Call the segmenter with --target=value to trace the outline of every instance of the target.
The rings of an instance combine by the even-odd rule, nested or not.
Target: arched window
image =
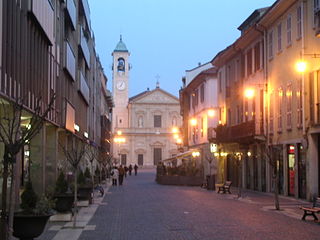
[[[125,69],[125,60],[123,58],[119,58],[118,61],[117,70],[119,71],[123,71],[124,73]]]

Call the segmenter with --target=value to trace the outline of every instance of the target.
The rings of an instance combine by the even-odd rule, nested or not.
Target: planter
[[[162,175],[158,176],[157,177],[157,183],[165,185],[176,185],[195,186],[201,186],[202,182],[203,184],[203,179],[202,177],[192,176],[172,176]]]
[[[71,211],[73,206],[74,200],[74,196],[70,194],[64,194],[60,195],[55,195],[54,198],[56,200],[55,204],[55,208],[54,209],[59,212],[66,212]]]
[[[15,214],[14,218],[13,227],[13,236],[20,239],[21,240],[32,240],[35,238],[39,237],[43,232],[45,228],[47,222],[51,215],[39,215],[41,216],[33,215],[29,215]]]
[[[92,188],[91,186],[89,187],[79,187],[78,192],[78,199],[81,200],[89,200],[89,203],[93,202],[92,201]]]

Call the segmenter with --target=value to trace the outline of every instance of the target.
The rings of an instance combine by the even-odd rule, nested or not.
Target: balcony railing
[[[71,47],[67,41],[66,42],[65,47],[66,51],[65,68],[71,77],[74,82],[77,79],[75,78],[76,72],[76,65],[75,56],[71,48]]]
[[[254,120],[250,120],[252,121],[245,122],[234,126],[230,126],[230,127],[224,125],[220,125],[215,128],[216,134],[216,141],[220,143],[233,143],[231,142],[242,143],[251,142],[253,141],[255,136],[260,135],[260,129],[256,129],[256,125]]]
[[[89,99],[90,97],[89,92],[89,88],[84,76],[83,75],[81,71],[80,73],[80,88],[79,90],[81,94],[85,100],[88,105],[89,103]]]
[[[82,52],[84,56],[84,58],[88,68],[90,68],[90,52],[86,37],[85,38],[84,32],[81,26],[80,29],[80,47]]]
[[[67,0],[67,12],[71,21],[73,29],[75,30],[76,28],[76,22],[77,24],[76,17],[76,10],[77,12],[76,6],[74,0]]]
[[[49,0],[29,0],[29,8],[28,6],[29,11],[33,14],[35,18],[41,27],[44,33],[48,39],[51,46],[54,42],[54,13],[53,9]]]

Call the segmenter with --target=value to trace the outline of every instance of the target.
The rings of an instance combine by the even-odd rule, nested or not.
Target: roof
[[[139,97],[143,95],[148,92],[150,91],[148,90],[146,91],[144,91],[134,96],[129,98],[129,102],[130,102]]]
[[[130,98],[129,99],[129,103],[144,97],[148,96],[148,95],[153,93],[157,91],[159,91],[176,100],[179,101],[179,99],[175,96],[160,88],[161,87],[156,87],[156,88],[152,90],[148,90],[140,93]]]
[[[241,24],[238,28],[238,30],[243,31],[247,30],[247,29],[258,21],[260,20],[263,15],[269,8],[270,7],[266,7],[264,8],[257,9]]]
[[[117,45],[115,49],[114,48],[114,52],[128,52],[128,50],[125,44],[122,40],[122,36],[120,34],[120,40]]]

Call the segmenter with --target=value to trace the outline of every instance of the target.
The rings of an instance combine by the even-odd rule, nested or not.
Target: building
[[[67,171],[69,167],[60,145],[68,147],[72,142],[72,136],[84,139],[93,146],[103,148],[105,152],[110,152],[110,145],[102,146],[101,142],[105,142],[110,135],[110,124],[101,125],[101,118],[106,118],[110,121],[112,105],[112,99],[106,88],[106,80],[100,62],[95,52],[93,35],[90,22],[90,10],[87,0],[70,0],[64,1],[54,0],[19,1],[3,0],[0,4],[0,97],[8,101],[23,100],[25,108],[21,129],[27,126],[39,100],[45,108],[52,96],[56,95],[54,107],[49,113],[43,128],[35,138],[25,144],[24,149],[19,155],[17,162],[19,167],[17,179],[22,187],[29,173],[32,177],[34,188],[39,193],[49,192],[53,190],[59,169]],[[0,142],[0,155],[3,156],[3,146]],[[30,173],[28,167],[28,161],[32,161]]]
[[[142,166],[154,166],[161,160],[168,158],[178,153],[177,146],[173,137],[172,128],[181,126],[180,110],[179,99],[160,88],[158,82],[155,89],[145,91],[133,97],[129,98],[129,77],[130,67],[129,58],[130,54],[120,36],[120,40],[112,54],[113,58],[113,97],[114,101],[112,129],[114,134],[113,151],[113,156],[117,159],[117,163],[124,165],[135,164]]]
[[[185,150],[189,150],[190,154],[194,151],[199,151],[200,155],[199,160],[201,165],[204,166],[204,175],[213,174],[217,174],[218,164],[217,158],[214,155],[214,150],[210,149],[209,139],[215,138],[215,133],[214,129],[218,124],[219,119],[218,118],[219,110],[218,106],[217,69],[210,63],[205,63],[207,64],[200,65],[193,69],[186,71],[186,76],[182,79],[183,83],[183,87],[180,91],[180,97],[181,113],[183,121],[183,133]]]
[[[320,1],[278,0],[271,7],[255,10],[240,26],[241,36],[231,45],[219,53],[213,58],[212,62],[218,69],[218,78],[220,118],[221,123],[216,129],[216,138],[211,140],[219,145],[220,157],[225,163],[225,180],[230,180],[245,188],[261,191],[273,191],[277,183],[280,194],[300,198],[311,199],[315,195],[319,196],[320,190],[319,116],[319,66],[318,59],[320,51],[319,46]],[[300,73],[294,69],[298,63]]]

